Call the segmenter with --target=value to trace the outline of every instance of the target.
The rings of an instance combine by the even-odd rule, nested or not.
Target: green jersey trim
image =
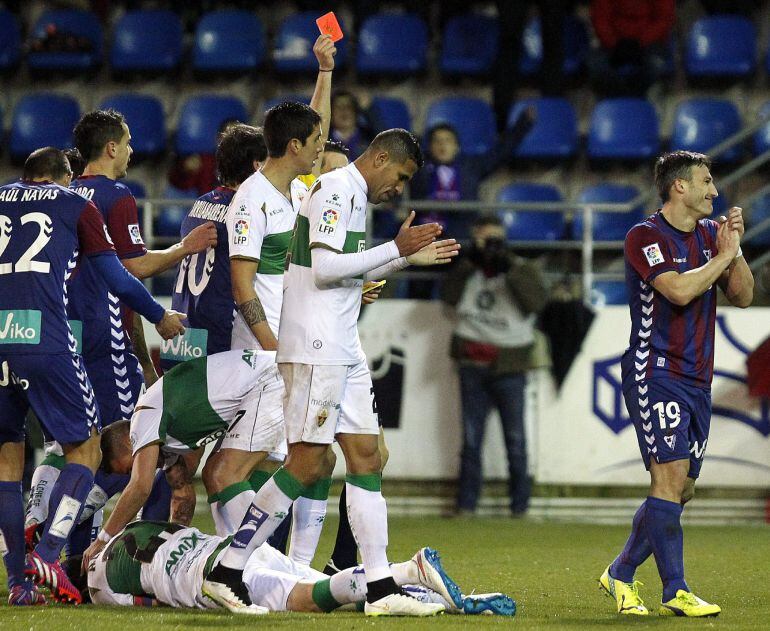
[[[289,264],[293,264],[309,268],[311,267],[311,255],[309,245],[309,221],[306,216],[299,214],[297,217],[289,251],[289,255],[286,260],[286,268],[288,269]]]
[[[258,274],[275,275],[280,275],[284,273],[285,261],[292,237],[292,230],[271,234],[264,237],[260,255],[260,262],[258,268]]]

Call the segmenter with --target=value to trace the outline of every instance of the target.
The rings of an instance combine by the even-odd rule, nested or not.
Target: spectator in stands
[[[350,91],[340,90],[334,93],[331,100],[331,130],[330,139],[343,144],[350,150],[350,160],[354,160],[369,146],[372,136],[357,98]]]
[[[476,509],[482,483],[481,452],[487,418],[492,406],[496,407],[500,415],[509,471],[510,510],[515,517],[527,511],[530,494],[530,481],[528,477],[524,417],[524,397],[527,371],[532,365],[532,353],[535,341],[535,317],[545,304],[547,293],[538,266],[514,255],[505,243],[505,229],[497,215],[488,215],[477,218],[472,230],[473,245],[452,268],[442,289],[442,300],[454,309],[456,320],[450,355],[457,361],[460,383],[463,431],[463,443],[457,501],[457,513],[473,513]]]
[[[530,16],[531,5],[536,5],[540,16],[543,58],[540,70],[539,84],[545,96],[558,96],[563,92],[564,37],[564,21],[570,0],[497,0],[497,5],[500,24],[499,48],[493,73],[493,98],[498,130],[502,132],[506,127],[508,114],[518,82],[516,80],[521,52],[523,31]]]
[[[675,0],[591,0],[591,20],[601,46],[592,52],[589,59],[589,71],[596,90],[608,96],[643,96],[649,87],[660,78],[665,69],[670,36],[675,23]]]
[[[171,168],[168,177],[170,185],[182,192],[189,193],[191,197],[198,197],[206,194],[218,186],[215,155],[211,153],[197,153],[178,157]],[[238,122],[232,119],[224,120],[218,130],[218,137],[231,125]]]

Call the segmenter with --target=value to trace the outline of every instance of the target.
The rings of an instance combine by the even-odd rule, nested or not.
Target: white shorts
[[[372,381],[367,362],[363,361],[351,366],[280,363],[279,369],[283,377],[286,389],[284,404],[287,437],[289,444],[304,442],[320,444],[332,444],[337,433],[364,434],[379,434],[378,416],[375,411]]]
[[[289,595],[296,585],[301,582],[314,583],[329,577],[307,566],[296,563],[267,544],[263,544],[252,553],[248,560],[243,573],[243,579],[253,603],[265,607],[274,612],[286,611],[286,606]]]
[[[276,380],[270,383],[260,390],[256,388],[243,399],[238,414],[244,412],[238,420],[232,423],[217,445],[215,449],[233,449],[250,452],[266,452],[284,457],[287,452],[286,445],[286,436],[283,415],[283,405],[284,391],[283,382],[276,371]]]

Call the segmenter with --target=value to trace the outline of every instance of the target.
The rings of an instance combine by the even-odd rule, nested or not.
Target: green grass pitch
[[[445,519],[431,518],[391,518],[389,556],[393,560],[407,560],[420,546],[429,545],[440,550],[445,567],[465,590],[509,592],[517,601],[520,610],[514,619],[445,615],[432,619],[367,619],[361,614],[346,612],[325,615],[275,614],[255,619],[236,617],[222,611],[193,611],[51,606],[31,609],[6,607],[4,589],[0,605],[0,631],[80,629],[84,631],[148,631],[152,629],[275,628],[350,629],[382,627],[418,629],[498,627],[512,624],[519,629],[605,629],[621,625],[636,629],[689,628],[720,628],[731,631],[770,628],[768,573],[770,566],[770,538],[766,527],[685,527],[686,572],[692,590],[707,600],[720,604],[724,610],[719,618],[700,620],[661,618],[655,614],[645,619],[623,619],[614,613],[614,603],[598,591],[597,578],[621,547],[627,535],[627,527],[544,523],[523,519],[518,520],[469,518]],[[638,571],[638,579],[644,582],[641,592],[649,606],[655,606],[662,592],[652,558]],[[337,521],[329,517],[315,565],[323,562],[331,549]],[[196,518],[196,526],[211,531],[210,519]],[[3,589],[6,576],[0,573]]]

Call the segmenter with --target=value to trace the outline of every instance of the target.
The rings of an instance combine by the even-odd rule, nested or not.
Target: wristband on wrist
[[[333,67],[332,69],[324,69],[319,67],[319,72],[331,72],[333,71]]]
[[[102,528],[99,533],[97,537],[97,540],[104,543],[109,543],[113,537]]]
[[[743,256],[742,249],[739,245],[739,247],[738,251],[735,257],[735,259],[737,259]]]

